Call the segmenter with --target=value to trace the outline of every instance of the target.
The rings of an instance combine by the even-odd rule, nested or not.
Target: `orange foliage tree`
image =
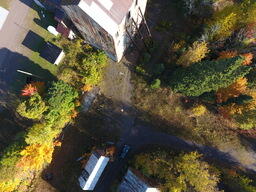
[[[233,103],[219,107],[219,109],[218,109],[220,114],[227,118],[229,118],[233,115],[239,114],[239,115],[251,110],[256,109],[256,91],[249,91],[245,93],[245,94],[252,97],[252,100],[250,102],[242,104]]]
[[[219,55],[218,59],[232,58],[239,55],[243,57],[244,57],[244,62],[241,64],[246,65],[250,65],[252,63],[253,55],[254,54],[250,53],[238,54],[237,51],[223,51],[219,53]]]
[[[30,84],[26,84],[28,85],[25,85],[24,89],[22,91],[21,95],[24,96],[31,96],[35,94],[36,92],[37,94],[37,89],[34,85]]]
[[[217,103],[221,103],[225,102],[230,98],[237,97],[241,94],[245,93],[247,86],[247,79],[245,78],[239,78],[232,84],[226,88],[220,88],[217,92],[216,94],[217,98]]]

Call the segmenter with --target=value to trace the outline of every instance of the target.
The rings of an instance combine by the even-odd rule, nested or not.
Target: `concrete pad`
[[[4,25],[6,19],[9,13],[10,12],[2,7],[0,7],[0,30],[1,30],[3,25]]]

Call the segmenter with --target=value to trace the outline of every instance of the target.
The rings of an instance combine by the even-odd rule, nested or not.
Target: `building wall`
[[[132,18],[133,18],[139,29],[142,19],[139,9],[140,8],[141,9],[143,16],[145,13],[147,2],[147,0],[134,0],[132,5],[128,12],[126,17],[123,20],[119,26],[117,31],[116,34],[118,33],[118,35],[113,36],[114,41],[115,45],[116,54],[119,61],[122,58],[125,51],[129,46],[131,42],[131,41],[127,33],[126,32],[127,28],[130,33],[131,34],[135,35],[136,29],[137,28],[133,25],[132,24]],[[127,16],[131,15],[130,16],[130,17]],[[130,15],[129,13],[130,11]]]
[[[115,51],[114,42],[112,36],[97,23],[91,18],[77,5],[63,5],[62,7],[65,11],[68,16],[82,35],[86,42],[102,50],[104,50],[109,57],[114,60],[117,60]]]
[[[120,61],[124,54],[130,43],[130,39],[126,32],[127,28],[132,35],[136,31],[136,27],[132,26],[132,17],[139,28],[142,18],[139,10],[139,6],[143,14],[145,13],[147,2],[147,0],[133,0],[133,3],[126,15],[120,24],[115,23],[105,12],[97,7],[91,7],[83,1],[81,1],[76,5],[64,5],[62,6],[65,11],[82,35],[87,42],[100,49],[104,50],[109,57],[116,61]],[[94,21],[97,20],[97,22]]]

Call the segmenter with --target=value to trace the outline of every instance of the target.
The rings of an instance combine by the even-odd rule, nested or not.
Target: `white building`
[[[100,49],[104,50],[109,57],[116,61],[120,61],[123,56],[126,49],[129,45],[131,36],[132,38],[143,20],[143,16],[145,12],[146,8],[147,0],[62,0],[62,5],[61,5],[65,12],[74,24],[81,34],[86,41],[90,44]]]
[[[160,192],[160,190],[154,187],[153,188],[154,184],[150,183],[149,180],[142,175],[136,170],[130,168],[127,172],[123,179],[123,180],[119,187],[118,192]]]
[[[93,152],[88,161],[82,172],[82,173],[78,180],[80,185],[83,190],[90,190],[88,191],[94,190],[95,187],[99,179],[103,172],[109,161],[109,158],[101,155],[97,152]]]

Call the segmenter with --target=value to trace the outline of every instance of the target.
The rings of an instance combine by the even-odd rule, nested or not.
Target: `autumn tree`
[[[30,84],[27,84],[22,91],[21,95],[24,96],[31,96],[35,94],[36,92],[37,94],[37,89],[34,85]]]
[[[180,68],[175,71],[172,75],[170,79],[170,86],[174,92],[178,92],[183,94],[187,96],[198,96],[206,92],[215,91],[221,88],[226,87],[233,83],[237,79],[245,76],[249,72],[251,68],[247,66],[242,66],[243,59],[244,58],[238,57],[240,56],[228,59],[222,59],[215,61],[203,61],[192,65],[186,68]]]
[[[194,42],[192,46],[188,48],[188,50],[183,53],[180,57],[177,62],[177,64],[183,66],[183,67],[187,67],[193,63],[195,63],[201,61],[209,52],[206,42],[201,42],[198,41]]]
[[[247,86],[247,79],[243,77],[242,77],[238,79],[233,83],[227,87],[225,88],[220,88],[216,93],[217,99],[217,103],[221,103],[226,102],[229,98],[236,97],[237,97],[242,94],[246,92]]]
[[[40,95],[36,93],[26,100],[18,105],[17,110],[16,110],[20,115],[29,119],[41,119],[43,114],[47,109],[48,108],[45,103],[42,99]]]
[[[237,51],[223,51],[219,53],[219,57],[218,59],[232,58],[238,56],[238,55]],[[251,53],[243,53],[245,54],[240,54],[240,56],[244,58],[244,60],[242,64],[243,65],[251,65],[253,57],[253,54]]]
[[[136,156],[133,163],[134,167],[142,172],[145,176],[153,178],[160,182],[162,191],[171,191],[180,192],[187,191],[193,187],[194,191],[201,192],[218,192],[217,185],[219,180],[218,178],[218,174],[213,171],[210,165],[205,162],[201,160],[201,155],[196,152],[193,152],[185,154],[181,154],[175,157],[172,153],[169,153],[165,151],[155,151],[153,152],[140,154]]]
[[[52,158],[52,154],[54,149],[54,147],[51,143],[49,144],[42,144],[44,145],[36,144],[28,145],[25,149],[21,151],[21,158],[17,164],[18,167],[22,167],[25,170],[42,170],[42,169],[46,164],[51,162]]]

